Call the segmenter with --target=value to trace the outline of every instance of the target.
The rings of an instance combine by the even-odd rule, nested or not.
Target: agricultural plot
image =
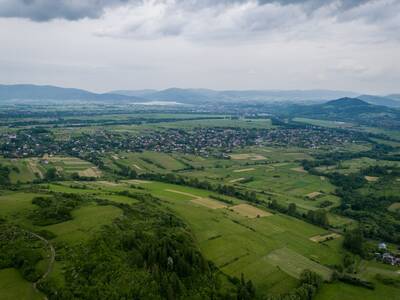
[[[146,127],[150,128],[159,129],[171,128],[186,129],[188,130],[199,127],[223,127],[246,128],[256,128],[265,129],[273,127],[270,119],[234,119],[234,120],[229,117],[222,119],[213,119],[191,120],[187,120],[172,122],[160,123],[153,125],[147,125]]]
[[[240,215],[250,218],[256,218],[260,217],[271,216],[272,214],[264,210],[262,210],[258,208],[248,204],[241,204],[234,206],[233,206],[229,208],[236,212]]]
[[[311,241],[319,243],[324,242],[330,240],[336,239],[341,237],[342,236],[336,233],[328,233],[330,234],[320,235],[314,236],[310,238]]]
[[[298,278],[303,270],[308,269],[313,270],[317,273],[321,275],[325,280],[329,280],[331,278],[332,272],[330,269],[315,262],[307,258],[288,248],[284,247],[273,251],[267,255],[267,258],[270,263],[277,266],[287,273],[296,278]]]
[[[355,173],[363,169],[367,168],[371,166],[400,166],[400,163],[395,161],[386,161],[373,159],[365,157],[357,158],[349,160],[342,161],[336,165],[318,167],[317,170],[328,173],[334,172],[338,172],[344,174],[350,174]]]
[[[5,166],[7,166],[11,169],[10,178],[11,183],[15,183],[19,182],[24,183],[33,181],[33,180],[42,178],[45,170],[39,163],[37,159],[12,159],[0,158],[0,163]]]
[[[56,167],[57,171],[69,175],[76,172],[79,176],[86,177],[100,177],[102,174],[100,170],[92,164],[90,162],[84,161],[78,158],[73,157],[55,156],[47,156],[43,158],[42,162],[46,164],[47,162],[51,166]]]
[[[225,208],[228,206],[218,201],[213,200],[208,198],[197,198],[190,201],[195,204],[196,204],[212,209],[218,209]]]
[[[264,156],[259,154],[249,153],[245,153],[241,154],[234,154],[230,155],[230,158],[234,160],[248,160],[255,161],[264,160],[267,158]]]
[[[254,168],[247,168],[245,169],[241,169],[233,170],[233,172],[237,173],[248,172],[253,171],[256,169]]]
[[[113,154],[106,160],[106,164],[112,166],[113,164],[113,168],[118,168],[118,164],[122,164],[129,167],[138,173],[153,172],[158,172],[162,173],[181,170],[186,168],[190,166],[183,161],[179,159],[174,158],[174,155],[170,154],[148,151],[140,153],[128,153],[122,152],[117,154]]]
[[[251,278],[258,288],[267,288],[274,292],[279,292],[296,283],[296,277],[284,270],[278,268],[276,263],[272,263],[266,256],[275,250],[286,247],[303,257],[303,261],[307,262],[306,266],[317,270],[325,270],[324,264],[333,264],[342,258],[336,244],[323,246],[309,240],[310,236],[327,233],[324,230],[298,220],[281,215],[272,215],[251,205],[244,205],[240,202],[238,206],[242,213],[225,209],[210,209],[201,205],[194,209],[192,204],[193,196],[200,198],[205,198],[204,191],[179,186],[175,186],[157,183],[151,183],[145,186],[154,194],[159,195],[167,201],[167,205],[185,219],[191,227],[205,255],[214,262],[226,273],[238,276],[243,272],[247,278]],[[255,217],[263,211],[270,217],[259,218]],[[248,207],[251,208],[252,217],[248,217],[249,213]],[[259,276],[264,274],[269,276]],[[166,191],[167,189],[175,192]]]
[[[165,191],[182,195],[187,196],[193,198],[191,201],[192,203],[206,207],[212,209],[219,209],[227,207],[228,206],[219,201],[214,200],[207,198],[194,195],[190,193],[184,192],[178,190],[170,189],[166,189]]]

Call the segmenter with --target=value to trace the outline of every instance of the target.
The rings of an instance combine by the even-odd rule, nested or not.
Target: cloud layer
[[[0,0],[0,38],[2,42],[0,62],[0,82],[18,82],[22,81],[86,87],[98,90],[128,88],[163,88],[171,86],[223,88],[227,89],[248,88],[334,88],[341,89],[397,92],[400,74],[400,0],[162,0]]]
[[[23,18],[43,22],[55,19],[77,20],[84,19],[94,19],[98,28],[95,33],[100,36],[108,36],[122,38],[151,39],[179,36],[190,39],[203,41],[216,40],[242,40],[264,38],[311,38],[328,34],[336,35],[340,34],[341,24],[355,24],[355,31],[366,28],[382,39],[399,37],[398,32],[400,28],[400,1],[396,0],[223,0],[219,1],[205,0],[0,0],[0,17]],[[361,32],[356,32],[359,37]]]

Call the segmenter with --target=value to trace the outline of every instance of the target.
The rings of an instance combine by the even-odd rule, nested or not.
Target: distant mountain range
[[[110,92],[117,94],[139,96],[151,101],[172,101],[176,102],[187,103],[222,102],[265,101],[273,102],[278,101],[309,102],[312,101],[319,101],[319,102],[342,97],[354,97],[358,95],[358,93],[342,91],[320,90],[243,90],[229,90],[219,91],[208,89],[189,89],[172,88],[159,91],[150,90],[128,91],[116,91]]]
[[[121,102],[123,103],[156,101],[175,102],[187,104],[198,104],[222,102],[277,102],[282,101],[298,103],[322,103],[334,99],[346,97],[357,98],[365,101],[371,104],[388,106],[389,107],[400,107],[400,95],[396,94],[385,96],[363,95],[359,96],[357,93],[345,91],[325,90],[228,90],[220,91],[208,89],[189,89],[173,88],[162,90],[147,89],[139,90],[121,90],[104,93],[95,93],[80,89],[51,86],[44,86],[25,84],[18,84],[16,85],[0,85],[0,101],[11,101],[15,102],[22,101],[42,101],[46,100],[59,101]]]
[[[232,90],[219,91],[207,89],[187,89],[172,88],[160,91],[154,90],[137,90],[113,91],[111,93],[144,98],[151,101],[172,101],[186,103],[217,102],[231,102],[254,101],[261,101],[276,102],[280,101],[303,102],[324,102],[333,99],[348,97],[357,98],[365,101],[371,104],[380,105],[391,107],[400,107],[400,95],[377,96],[373,95],[360,95],[356,93],[347,91],[321,90],[246,90],[242,91]]]
[[[101,102],[108,101],[126,101],[143,100],[136,97],[110,93],[99,94],[80,89],[68,88],[64,88],[52,86],[43,86],[24,84],[19,84],[17,85],[0,85],[0,100],[7,100],[12,101],[23,100],[38,101],[36,100],[72,101],[76,100],[83,101],[97,101]]]

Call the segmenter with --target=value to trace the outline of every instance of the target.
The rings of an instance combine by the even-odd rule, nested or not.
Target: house
[[[382,242],[382,243],[379,244],[378,247],[379,250],[387,250],[387,245],[386,244]]]

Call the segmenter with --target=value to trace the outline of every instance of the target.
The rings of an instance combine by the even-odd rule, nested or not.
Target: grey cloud
[[[105,8],[123,5],[129,3],[143,3],[147,1],[143,0],[0,0],[0,17],[9,17],[26,18],[35,21],[46,21],[58,18],[70,20],[76,20],[84,18],[99,18],[103,13]],[[260,6],[267,4],[279,4],[283,6],[290,5],[301,5],[309,12],[331,3],[338,2],[337,0],[257,0]],[[213,6],[217,6],[249,2],[251,0],[222,0],[218,1],[210,0],[176,0],[176,3],[187,9],[188,8],[194,9],[199,7],[202,8]],[[373,0],[341,0],[338,9],[343,11]]]
[[[129,0],[0,0],[0,17],[9,17],[26,18],[35,21],[46,21],[57,18],[71,20],[76,20],[84,18],[96,18],[102,15],[104,9],[111,6],[120,5],[125,3]]]

